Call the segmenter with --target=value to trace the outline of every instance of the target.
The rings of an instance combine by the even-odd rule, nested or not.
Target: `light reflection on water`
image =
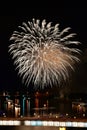
[[[26,97],[27,96],[23,95],[20,100],[20,96],[16,97],[13,97],[13,100],[11,96],[10,99],[6,96],[2,96],[0,100],[0,111],[4,112],[7,118],[8,117],[17,117],[24,116],[22,117],[26,116],[25,117],[31,116],[40,115],[42,116],[43,115],[52,113],[57,114],[61,113],[64,114],[72,111],[72,106],[70,101],[68,102],[61,102],[56,99],[51,98],[47,97],[40,97],[42,98],[35,96],[37,97],[32,98]]]
[[[60,115],[63,116],[68,116],[72,117],[71,116],[75,117],[79,116],[77,117],[85,117],[87,116],[86,111],[87,113],[87,109],[84,105],[84,102],[78,102],[77,104],[73,104],[72,106],[72,102],[69,98],[68,100],[66,99],[61,99],[57,97],[54,96],[54,97],[47,92],[45,94],[41,94],[38,92],[37,92],[32,96],[30,98],[30,95],[26,95],[22,94],[24,95],[17,94],[12,96],[13,95],[1,95],[0,98],[0,116],[9,117],[22,117],[35,116],[39,117],[37,116],[57,116],[55,115],[60,116]],[[78,104],[79,103],[81,104]]]
[[[7,116],[13,116],[15,114],[15,118],[17,114],[17,116],[20,116],[21,116],[21,115],[19,115],[20,113],[21,112],[17,113],[16,113],[18,109],[19,111],[19,106],[20,108],[22,113],[22,117],[23,116],[27,116],[27,117],[31,115],[32,114],[30,112],[34,113],[32,115],[35,116],[34,114],[35,114],[39,115],[38,114],[45,116],[47,115],[45,114],[52,116],[49,114],[53,113],[53,115],[61,113],[62,114],[72,114],[72,105],[71,101],[58,101],[58,99],[51,99],[50,97],[48,101],[48,98],[43,99],[41,98],[37,98],[37,97],[33,99],[33,101],[29,98],[27,98],[23,97],[21,101],[23,102],[21,104],[19,99],[17,99],[14,101],[15,105],[13,104],[11,104],[9,103],[13,103],[13,100],[7,100],[2,108],[9,111],[7,111]],[[45,129],[50,130],[61,130],[57,127],[46,127],[48,126],[44,127],[46,126],[41,127],[35,126],[31,127],[33,126],[0,126],[0,130],[47,130]],[[47,108],[45,107],[49,108],[53,107],[57,109],[49,109],[49,112],[48,109],[44,111],[39,111],[39,114],[38,111],[37,111],[39,108]],[[68,128],[65,130],[80,130],[87,129],[87,128]],[[16,109],[13,108],[18,108]],[[7,102],[8,104],[6,104]],[[41,110],[43,109],[39,109]],[[16,112],[14,113],[12,112]],[[2,104],[3,106],[3,103]]]

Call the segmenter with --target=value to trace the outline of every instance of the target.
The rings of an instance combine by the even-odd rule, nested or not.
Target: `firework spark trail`
[[[48,85],[52,86],[56,84],[59,86],[62,83],[60,82],[66,81],[69,77],[69,70],[74,70],[74,64],[79,61],[79,58],[77,57],[80,53],[80,50],[76,48],[72,48],[68,46],[73,45],[78,45],[81,43],[77,41],[72,41],[71,37],[72,38],[76,34],[72,33],[67,35],[64,34],[67,33],[70,29],[70,27],[65,28],[64,30],[60,32],[59,29],[59,24],[57,24],[54,26],[51,25],[51,23],[50,21],[47,25],[46,20],[43,20],[41,24],[40,21],[41,20],[37,20],[33,19],[32,22],[25,23],[23,22],[22,26],[19,26],[19,31],[14,31],[10,39],[11,40],[15,42],[9,46],[9,51],[11,55],[12,53],[12,57],[14,60],[14,64],[16,64],[16,68],[20,71],[18,73],[22,78],[24,83],[28,85],[27,86],[32,82],[34,83],[34,86],[38,86],[37,85],[42,88],[43,88]]]

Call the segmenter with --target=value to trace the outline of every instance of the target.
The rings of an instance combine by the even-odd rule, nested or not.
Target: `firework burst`
[[[64,34],[67,33],[69,31],[70,27],[68,27],[61,31],[59,29],[59,24],[57,24],[54,26],[53,27],[50,21],[47,25],[46,20],[44,20],[42,21],[33,19],[32,22],[27,21],[29,22],[26,23],[24,22],[23,21],[22,26],[17,27],[19,28],[19,31],[14,31],[10,39],[11,40],[15,42],[9,46],[9,51],[11,55],[12,53],[12,57],[14,60],[14,64],[16,64],[16,68],[18,69],[18,74],[22,77],[22,81],[28,86],[30,83],[31,82],[36,86],[43,88],[48,85],[52,86],[54,85],[58,85],[58,86],[62,83],[60,82],[66,81],[69,77],[70,70],[74,70],[75,66],[75,63],[79,61],[78,55],[80,54],[80,50],[75,47],[71,47],[71,45],[77,45],[81,43],[77,41],[73,41],[72,38],[75,34],[76,33],[72,33],[67,35]]]

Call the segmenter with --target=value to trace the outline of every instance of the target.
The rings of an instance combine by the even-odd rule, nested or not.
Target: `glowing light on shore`
[[[15,120],[16,121],[12,120],[0,120],[0,126],[17,126],[21,125],[21,121]]]
[[[32,82],[36,88],[39,87],[43,88],[46,86],[50,86],[52,87],[54,85],[60,86],[62,81],[67,81],[65,80],[69,79],[69,75],[72,69],[74,72],[75,64],[75,63],[79,62],[78,54],[79,55],[80,54],[80,50],[75,47],[71,47],[74,45],[76,46],[80,44],[81,43],[77,41],[73,41],[72,38],[74,37],[75,33],[73,33],[66,35],[65,34],[66,32],[67,34],[70,29],[70,27],[68,27],[61,31],[59,29],[59,24],[54,25],[56,26],[51,26],[51,22],[47,23],[46,22],[44,19],[40,25],[40,20],[37,20],[33,19],[32,22],[25,23],[23,22],[22,26],[19,26],[19,31],[14,31],[10,39],[10,41],[11,39],[14,43],[9,46],[9,51],[11,55],[12,53],[12,59],[14,59],[14,64],[16,65],[16,69],[20,70],[19,71],[18,73],[22,79],[22,80],[27,86]]]
[[[49,121],[35,120],[23,120],[25,121],[21,120],[0,120],[0,126],[18,126],[22,125],[27,126],[39,126],[48,127],[49,126],[62,128],[71,127],[83,128],[87,128],[87,122],[77,122],[79,121],[75,122],[74,120],[74,122],[70,121],[72,122],[68,121],[70,122],[64,121],[66,122],[62,121],[64,122],[58,121]]]

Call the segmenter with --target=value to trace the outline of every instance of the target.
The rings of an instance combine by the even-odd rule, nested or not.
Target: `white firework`
[[[80,54],[80,50],[75,47],[70,46],[73,45],[77,45],[81,43],[77,41],[73,41],[72,38],[75,34],[76,33],[72,33],[67,35],[64,34],[67,33],[70,29],[70,27],[68,27],[61,31],[59,29],[59,24],[57,24],[54,26],[53,27],[50,21],[47,25],[46,20],[44,20],[41,22],[38,20],[32,19],[32,22],[27,21],[29,22],[26,23],[24,22],[23,21],[22,26],[17,27],[19,28],[19,31],[14,31],[10,39],[11,40],[15,42],[9,46],[10,55],[11,53],[14,60],[14,64],[16,64],[16,68],[18,69],[18,73],[22,78],[24,80],[22,80],[28,87],[31,82],[36,86],[43,88],[46,86],[51,86],[51,87],[56,85],[60,86],[61,82],[66,81],[69,77],[70,70],[74,70],[75,66],[75,63],[78,63],[79,61],[78,55]]]

